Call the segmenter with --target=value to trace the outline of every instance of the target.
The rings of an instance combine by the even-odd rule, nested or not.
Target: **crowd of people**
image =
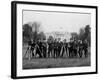
[[[28,47],[26,51],[26,53],[32,54],[31,55],[32,58],[36,58],[38,54],[39,59],[40,58],[48,58],[52,57],[53,58],[57,58],[61,57],[61,58],[65,56],[70,57],[68,58],[76,57],[80,57],[80,59],[83,55],[83,53],[85,57],[88,57],[88,50],[89,46],[87,40],[81,41],[83,40],[70,40],[69,42],[63,41],[61,41],[56,39],[53,41],[42,41],[40,40],[36,41],[30,40],[28,43]]]

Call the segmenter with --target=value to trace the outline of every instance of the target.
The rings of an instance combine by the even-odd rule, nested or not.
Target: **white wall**
[[[10,2],[11,4],[11,0],[1,0],[0,3],[0,26],[1,24],[0,29],[0,39],[1,37],[0,42],[0,80],[11,80],[10,75],[11,71],[10,67],[11,68],[10,64],[11,66],[11,6]],[[99,70],[99,74],[85,75],[69,76],[57,77],[41,78],[35,78],[34,80],[54,80],[58,79],[59,80],[100,80],[100,69]],[[57,3],[72,4],[77,4],[81,5],[79,4],[86,5],[97,5],[99,8],[99,15],[100,13],[100,0],[32,0],[30,1],[44,2]],[[100,30],[99,25],[100,27],[100,23],[98,23],[98,29],[100,35],[100,31],[99,30]],[[98,48],[99,49],[98,56],[99,58],[100,56],[100,53],[99,55],[100,49]],[[99,20],[98,21],[100,20],[100,14],[98,17]],[[98,42],[99,47],[98,45],[99,48],[100,46],[100,42]],[[25,79],[28,80],[32,80],[34,79]],[[100,37],[98,38],[99,40],[97,41],[100,41]],[[99,59],[98,61],[100,61],[100,57]],[[100,67],[100,64],[98,64],[99,66]],[[27,0],[23,0],[25,1]]]

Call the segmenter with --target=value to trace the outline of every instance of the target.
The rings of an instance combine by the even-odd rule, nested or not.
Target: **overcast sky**
[[[79,32],[79,30],[81,27],[85,27],[85,25],[89,24],[90,26],[91,18],[91,14],[87,14],[73,13],[66,13],[52,12],[48,12],[34,11],[23,11],[23,24],[25,24],[31,22],[39,22],[41,25],[41,30],[45,32],[49,32],[56,31],[61,32],[59,31],[68,32]]]

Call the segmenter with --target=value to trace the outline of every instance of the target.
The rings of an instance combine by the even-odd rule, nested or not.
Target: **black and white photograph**
[[[12,32],[13,44],[15,45],[12,45],[13,49],[12,57],[13,61],[12,60],[13,65],[12,74],[15,78],[18,77],[23,77],[21,78],[28,77],[38,77],[55,76],[65,75],[84,74],[88,74],[97,73],[97,23],[97,8],[96,6],[76,5],[58,4],[46,3],[18,2],[13,2],[12,5],[12,14],[14,15],[12,18]],[[14,29],[13,25],[14,26],[16,27]]]
[[[91,14],[87,13],[79,13],[65,12],[39,11],[23,10],[23,27],[22,25],[23,31],[23,50],[22,48],[23,54],[23,69],[31,69],[44,68],[48,68],[67,67],[76,67],[87,66],[91,66],[91,59],[90,61],[91,55],[91,25],[90,27],[91,19]]]

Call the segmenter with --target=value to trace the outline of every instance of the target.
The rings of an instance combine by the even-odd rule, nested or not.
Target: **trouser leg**
[[[54,59],[56,56],[56,50],[54,48]]]
[[[82,49],[80,49],[79,52],[79,56],[82,57]]]
[[[87,49],[84,49],[85,55],[86,58],[88,56],[87,51],[88,53]]]

